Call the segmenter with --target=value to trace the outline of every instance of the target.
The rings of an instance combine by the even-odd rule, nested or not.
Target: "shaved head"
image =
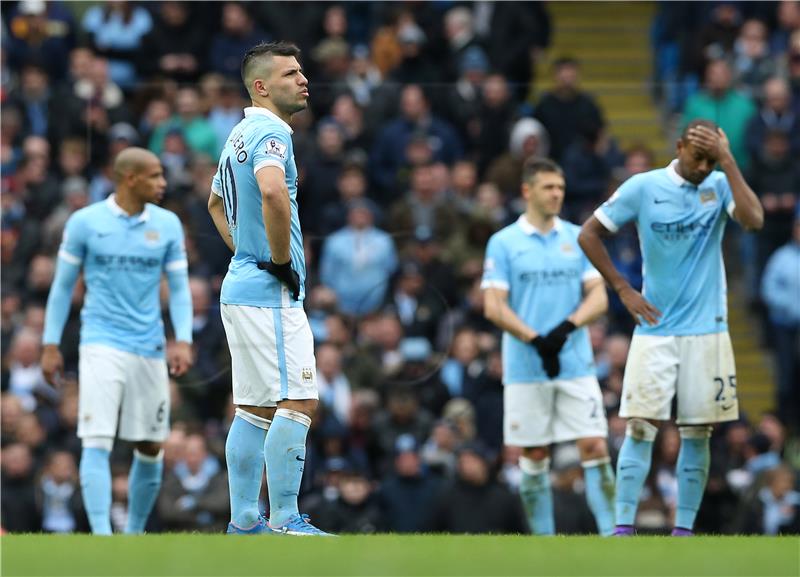
[[[265,79],[269,77],[272,71],[273,56],[286,56],[299,58],[300,52],[299,48],[293,44],[286,42],[273,42],[269,43],[261,43],[248,50],[243,59],[241,67],[241,75],[246,88],[251,97],[253,96],[253,81],[258,78]]]
[[[121,151],[116,157],[113,164],[113,172],[115,181],[118,181],[127,174],[140,172],[153,163],[160,164],[158,157],[153,153],[146,149],[138,147],[130,147]]]

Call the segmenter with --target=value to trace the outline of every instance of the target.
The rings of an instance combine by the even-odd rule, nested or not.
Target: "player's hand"
[[[570,333],[576,329],[576,325],[569,320],[565,320],[544,336],[541,346],[541,350],[553,354],[558,354],[563,347]]]
[[[186,373],[193,363],[192,345],[184,341],[177,341],[168,349],[168,361],[169,371],[172,376],[180,377]]]
[[[40,363],[45,379],[49,384],[57,387],[60,383],[60,376],[63,372],[63,358],[58,346],[50,344],[43,347],[41,359]]]
[[[720,128],[715,132],[709,128],[704,126],[697,126],[690,129],[688,135],[688,140],[696,147],[707,153],[715,160],[720,161],[732,156],[731,154],[729,141],[724,131]]]
[[[295,301],[299,300],[300,290],[300,279],[298,274],[292,267],[291,260],[283,264],[276,264],[271,260],[266,263],[258,263],[258,268],[264,270],[275,277],[288,288],[292,295],[292,297]]]
[[[557,377],[560,372],[560,362],[558,352],[554,352],[546,350],[545,337],[539,335],[531,340],[530,344],[536,349],[540,356],[542,361],[543,367],[547,375],[551,379]]]
[[[623,304],[634,319],[637,325],[641,324],[642,317],[649,325],[654,325],[658,323],[662,313],[650,303],[637,291],[631,287],[627,287],[617,293]]]

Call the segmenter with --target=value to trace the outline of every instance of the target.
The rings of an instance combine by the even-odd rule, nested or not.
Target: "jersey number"
[[[234,229],[237,224],[238,202],[236,185],[230,157],[226,157],[224,161],[220,166],[222,195],[224,208],[227,221],[230,229]]]
[[[726,402],[726,397],[724,393],[726,384],[725,380],[721,377],[714,378],[715,383],[720,387],[716,395],[715,400],[719,402]],[[736,375],[729,375],[728,380],[728,384],[731,391],[731,400],[736,399]]]

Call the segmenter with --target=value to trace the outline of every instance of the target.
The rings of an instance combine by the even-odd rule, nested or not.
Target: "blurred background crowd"
[[[71,213],[111,194],[110,161],[119,150],[132,145],[148,147],[162,159],[169,186],[163,205],[179,215],[185,227],[190,266],[196,364],[187,376],[171,383],[172,432],[166,444],[165,482],[149,531],[222,531],[229,516],[223,446],[230,419],[230,364],[218,306],[219,288],[230,257],[205,208],[220,149],[247,103],[238,74],[244,50],[264,39],[297,42],[310,83],[310,107],[293,121],[301,213],[309,272],[306,307],[315,338],[321,406],[311,432],[300,506],[321,529],[338,532],[415,531],[522,532],[527,530],[518,497],[517,450],[502,446],[502,393],[498,330],[483,317],[479,283],[485,244],[492,233],[513,222],[524,207],[518,193],[522,163],[531,156],[549,156],[564,166],[567,191],[563,217],[579,223],[628,176],[666,164],[670,151],[615,141],[599,101],[581,85],[582,62],[550,49],[558,28],[549,2],[50,2],[24,0],[2,4],[0,169],[2,173],[2,526],[9,531],[87,531],[77,476],[77,359],[82,287],[77,287],[62,347],[67,371],[57,391],[45,383],[38,363],[44,310],[64,223]],[[713,438],[712,470],[697,530],[772,534],[800,530],[798,337],[800,308],[800,2],[663,2],[653,12],[649,50],[653,55],[652,95],[669,139],[692,117],[715,119],[728,133],[734,154],[765,206],[767,223],[757,236],[730,231],[729,266],[733,286],[742,286],[748,319],[762,328],[763,354],[774,360],[774,412],[743,413],[741,420],[718,427]],[[612,455],[621,445],[625,427],[617,412],[632,323],[614,295],[608,315],[590,328],[609,420]],[[677,428],[663,427],[637,523],[646,532],[670,527],[676,501]],[[566,444],[553,453],[558,531],[593,532],[576,449]],[[635,229],[629,227],[611,241],[612,257],[636,287],[641,287],[641,261]],[[118,442],[113,477],[115,528],[126,522],[128,446]]]

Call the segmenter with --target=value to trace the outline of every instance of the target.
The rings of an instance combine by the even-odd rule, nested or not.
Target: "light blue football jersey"
[[[573,313],[583,300],[583,285],[585,281],[601,276],[586,258],[577,241],[580,227],[557,218],[554,227],[543,235],[522,215],[517,221],[494,234],[490,239],[487,247],[481,288],[501,288],[509,291],[508,302],[511,308],[524,323],[540,334],[546,334]],[[534,347],[505,332],[502,339],[503,384],[531,383],[549,380],[544,370],[540,356]],[[559,356],[561,367],[559,380],[596,375],[588,329],[582,326],[570,334]]]
[[[593,214],[609,231],[614,232],[632,220],[637,226],[643,257],[644,297],[662,312],[662,316],[657,324],[652,326],[643,321],[635,330],[636,334],[671,336],[709,334],[727,330],[727,314],[726,279],[721,247],[725,226],[735,207],[731,190],[725,174],[715,170],[698,187],[682,178],[676,171],[677,159],[667,167],[636,175],[628,180]]]
[[[82,266],[86,291],[81,316],[81,344],[104,344],[120,350],[143,356],[159,358],[164,356],[165,339],[160,298],[160,284],[163,272],[186,271],[187,263],[182,226],[176,214],[152,204],[146,204],[142,214],[130,216],[118,205],[113,196],[75,212],[67,221],[58,257],[69,265]],[[59,344],[62,326],[50,322],[45,328],[43,343]],[[176,337],[191,343],[190,322],[187,329]]]
[[[269,110],[259,107],[244,108],[245,117],[233,129],[224,146],[218,168],[212,183],[212,192],[222,197],[226,216],[235,248],[235,252],[222,285],[220,302],[230,304],[275,308],[282,307],[301,307],[305,294],[304,284],[306,273],[302,235],[299,222],[297,198],[297,170],[294,157],[290,126]],[[301,291],[299,301],[294,301],[286,287],[270,274],[257,268],[257,263],[270,261],[271,255],[262,214],[262,195],[255,176],[256,172],[265,166],[276,166],[284,172],[291,203],[291,237],[290,250],[292,265],[300,278]]]

